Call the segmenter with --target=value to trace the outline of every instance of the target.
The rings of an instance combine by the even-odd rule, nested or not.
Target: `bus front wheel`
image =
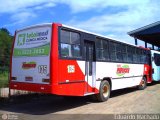
[[[99,94],[97,94],[97,99],[99,102],[103,102],[108,100],[110,96],[111,89],[110,85],[108,81],[105,80],[101,82],[100,87]]]

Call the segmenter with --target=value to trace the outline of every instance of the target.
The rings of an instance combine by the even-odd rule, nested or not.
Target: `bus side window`
[[[133,47],[129,46],[127,46],[127,62],[132,63],[133,61]]]
[[[108,41],[103,41],[104,54],[104,56],[105,60],[109,60],[109,50],[108,52],[109,48]]]
[[[117,43],[116,46],[116,61],[121,62],[122,62],[123,58],[122,52],[121,48],[122,50],[122,46],[121,43]]]
[[[137,49],[139,48],[134,48],[133,59],[133,63],[137,63],[139,58],[138,54],[137,53]]]
[[[122,49],[121,47],[122,52],[123,62],[127,62],[127,48],[125,44],[122,44]]]
[[[97,39],[96,42],[97,43],[96,52],[97,60],[103,60],[108,61],[109,59],[108,45],[108,41],[100,39]]]
[[[82,57],[81,54],[80,39],[80,34],[78,33],[65,30],[61,30],[60,35],[60,43],[61,53],[61,57],[77,58],[81,58]]]
[[[140,63],[143,63],[141,64],[145,63],[145,59],[144,50],[141,50],[140,61]]]
[[[61,56],[63,57],[67,57],[71,56],[71,45],[63,43],[61,43]]]
[[[109,43],[109,47],[110,57],[111,61],[116,61],[116,43],[112,42]]]

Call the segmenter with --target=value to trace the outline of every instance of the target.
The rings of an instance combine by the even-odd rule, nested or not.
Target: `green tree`
[[[11,36],[9,31],[5,28],[0,28],[0,68],[6,67],[7,66],[8,68],[10,60],[10,56],[12,44],[13,36]]]

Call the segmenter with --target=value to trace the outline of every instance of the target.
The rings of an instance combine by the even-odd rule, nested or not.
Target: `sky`
[[[7,28],[13,36],[15,31],[15,30],[26,27],[32,25],[44,23],[55,22],[64,24],[92,32],[106,36],[115,39],[127,42],[134,44],[134,39],[127,35],[127,32],[131,31],[149,24],[156,22],[160,20],[160,0],[0,0],[0,28],[3,27]],[[143,44],[140,41],[139,44]]]

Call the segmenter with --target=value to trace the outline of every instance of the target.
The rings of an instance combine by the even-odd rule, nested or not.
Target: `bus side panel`
[[[88,89],[89,90],[95,92],[93,93],[98,93],[98,90],[90,86],[93,86],[85,80],[85,63],[84,61],[68,60],[59,60],[58,63],[58,85],[54,85],[53,88],[54,89],[53,93],[58,95],[75,96],[84,96]]]
[[[85,81],[85,76],[78,64],[76,60],[59,60],[58,78],[58,89],[57,94],[64,95],[78,96],[82,96],[84,95]]]
[[[75,60],[59,60],[59,83],[75,82],[84,82],[85,76],[84,74],[77,63],[77,61]]]
[[[54,85],[54,89],[53,93],[57,95],[70,96],[84,96],[83,90],[84,92],[84,83],[67,83],[69,84],[64,84]]]
[[[103,62],[97,62],[96,65],[96,78],[99,79],[103,80],[103,79],[107,77],[110,78],[111,78],[112,86],[112,90],[122,89],[123,88],[132,87],[140,84],[141,80],[143,76],[144,70],[144,65],[138,64],[119,63]],[[97,80],[96,86],[97,90],[99,88],[100,84]]]
[[[68,95],[73,96],[71,95],[78,96],[83,96],[83,90],[84,84],[83,82],[77,83],[65,83],[66,80],[71,80],[72,82],[74,78],[75,81],[78,77],[69,76],[68,78],[66,71],[67,73],[67,69],[68,71],[67,65],[69,65],[68,61],[59,60],[58,43],[58,27],[63,26],[60,24],[53,24],[52,27],[52,36],[51,47],[50,64],[50,69],[51,77],[50,75],[51,80],[52,90],[52,94],[61,95]],[[73,61],[69,63],[71,63],[75,65],[76,64],[75,60],[73,63]],[[81,80],[83,79],[82,75],[80,75]],[[80,76],[77,74],[76,72],[76,76]],[[76,67],[78,67],[77,65]]]
[[[58,27],[63,26],[60,24],[53,23],[52,26],[52,32],[51,45],[50,62],[50,76],[51,92],[52,94],[61,95],[79,96],[84,96],[85,88],[88,84],[85,80],[85,76],[84,73],[85,69],[83,69],[84,65],[82,65],[82,66],[78,64],[78,61],[74,60],[59,60],[59,50],[58,45],[59,47],[58,40]],[[89,86],[90,89],[94,89],[93,88]]]

